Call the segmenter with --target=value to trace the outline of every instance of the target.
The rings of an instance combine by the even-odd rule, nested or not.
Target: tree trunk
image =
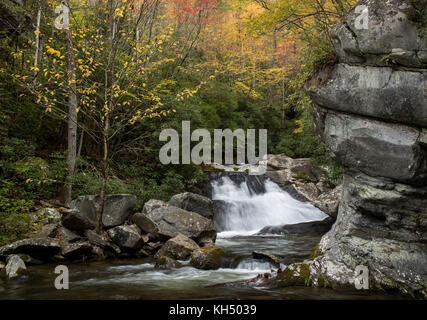
[[[67,58],[68,88],[69,92],[68,103],[68,137],[67,160],[67,164],[68,170],[65,185],[64,204],[68,207],[70,206],[72,198],[72,187],[76,158],[77,136],[77,107],[76,84],[76,79],[75,64],[74,51],[70,26],[66,30]],[[69,0],[67,0],[66,4],[69,8]]]
[[[101,163],[102,165],[102,172],[100,192],[100,200],[99,205],[98,220],[96,228],[96,231],[101,234],[103,230],[102,221],[103,212],[106,195],[106,191],[108,176],[108,139],[110,122],[109,119],[109,115],[106,115],[104,120],[103,141],[103,155]]]

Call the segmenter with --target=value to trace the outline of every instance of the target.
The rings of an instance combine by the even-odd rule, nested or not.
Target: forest
[[[276,1],[251,0],[70,0],[65,2],[46,0],[7,0],[0,3],[0,106],[0,245],[25,237],[33,228],[27,216],[40,201],[52,201],[66,207],[79,195],[132,193],[137,196],[138,209],[150,198],[167,200],[175,193],[194,188],[206,179],[201,167],[194,165],[164,166],[157,160],[160,147],[159,134],[162,128],[175,128],[179,133],[182,120],[191,120],[192,127],[212,129],[260,128],[268,129],[268,154],[283,154],[295,158],[311,158],[314,162],[331,166],[333,174],[340,175],[342,171],[326,154],[324,145],[314,132],[310,99],[303,90],[303,85],[319,65],[335,62],[329,31],[332,25],[344,17],[355,1],[338,0]],[[68,19],[64,19],[64,9],[70,8]]]

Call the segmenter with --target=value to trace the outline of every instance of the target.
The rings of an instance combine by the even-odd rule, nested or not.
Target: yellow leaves
[[[303,132],[304,131],[303,128],[303,124],[301,120],[295,120],[295,125],[296,123],[297,127],[293,132],[294,134],[298,134]]]
[[[37,36],[41,33],[40,30],[36,30],[35,29],[34,34]]]
[[[29,178],[24,182],[28,184],[29,183],[34,180],[30,179],[32,178]]]
[[[32,71],[38,72],[39,70],[39,68],[37,67],[31,66],[30,69]]]
[[[54,56],[55,55],[59,58],[64,57],[60,54],[62,53],[58,50],[56,50],[48,45],[46,46],[47,50],[47,54],[48,53]],[[54,59],[55,61],[57,60],[55,59]]]
[[[117,8],[115,11],[116,16],[121,17],[125,16],[123,14],[124,8]]]

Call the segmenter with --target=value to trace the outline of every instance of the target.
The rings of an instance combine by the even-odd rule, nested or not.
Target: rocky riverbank
[[[26,275],[26,264],[32,265],[45,263],[100,260],[108,258],[143,257],[156,257],[158,266],[162,268],[180,265],[175,259],[186,259],[191,257],[191,264],[198,268],[218,268],[220,264],[219,256],[223,253],[215,246],[216,232],[212,221],[213,215],[212,201],[208,198],[192,193],[177,194],[167,203],[157,200],[150,200],[145,204],[142,212],[132,213],[136,203],[134,195],[108,195],[104,207],[102,222],[104,231],[102,235],[94,232],[96,217],[99,201],[97,196],[82,196],[73,201],[71,209],[44,208],[35,215],[36,219],[41,220],[42,228],[34,237],[18,241],[0,248],[0,260],[4,262],[1,266],[3,273],[10,279]]]

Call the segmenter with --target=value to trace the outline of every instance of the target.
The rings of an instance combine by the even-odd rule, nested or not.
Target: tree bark
[[[77,137],[77,106],[76,83],[76,78],[75,63],[74,50],[71,30],[69,26],[66,30],[67,62],[68,88],[69,93],[68,102],[68,137],[67,160],[67,166],[68,170],[65,185],[64,204],[68,207],[70,206],[72,198],[72,185],[76,159]],[[69,0],[67,0],[66,3],[69,9]]]

